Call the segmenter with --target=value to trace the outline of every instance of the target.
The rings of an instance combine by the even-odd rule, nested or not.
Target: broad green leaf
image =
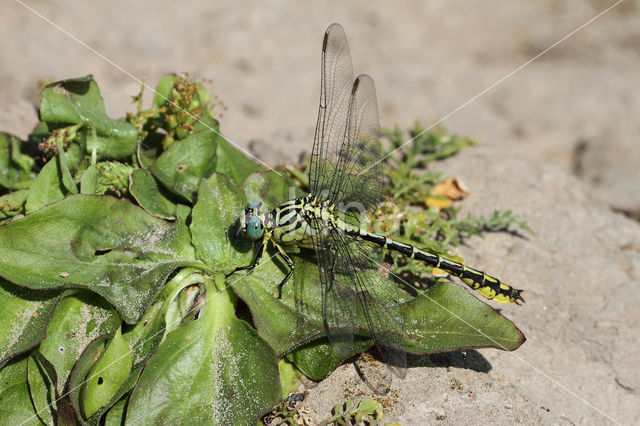
[[[293,255],[295,271],[294,276],[284,285],[281,299],[277,299],[278,285],[286,275],[288,267],[275,258],[269,260],[270,254],[265,254],[265,258],[257,267],[250,271],[240,271],[228,278],[228,282],[236,293],[248,306],[251,311],[253,319],[260,336],[268,342],[278,354],[283,354],[304,342],[309,341],[325,333],[322,318],[320,284],[318,271],[316,266]]]
[[[405,338],[406,350],[413,353],[428,353],[458,349],[464,347],[496,347],[513,350],[524,341],[521,332],[509,321],[483,302],[470,295],[465,289],[455,285],[441,285],[433,287],[419,296],[402,304],[401,309],[406,333],[410,338]],[[276,298],[277,286],[284,276],[287,269],[280,269],[272,260],[266,260],[244,277],[239,272],[228,279],[235,292],[248,304],[258,332],[280,354],[325,333],[322,318],[321,287],[316,266],[293,255],[295,271],[291,279],[285,284],[281,300]],[[330,353],[328,348],[314,348],[313,343],[295,350],[299,353],[289,358],[306,374],[314,378],[322,377],[331,371],[330,366],[337,363],[337,355]],[[354,348],[368,348],[366,325],[359,308]],[[325,356],[324,364],[318,360]],[[476,329],[471,328],[467,323],[474,325]],[[310,362],[302,363],[308,357]]]
[[[104,426],[119,426],[124,425],[128,400],[128,396],[121,399],[110,409],[105,417]]]
[[[104,297],[115,306],[126,322],[133,323],[139,319],[160,289],[168,275],[181,265],[193,263],[194,255],[188,230],[181,222],[171,223],[152,216],[128,201],[107,196],[74,195],[60,202],[50,205],[14,222],[0,226],[0,273],[5,279],[33,289],[72,287],[86,287]]]
[[[111,333],[120,325],[120,319],[114,309],[96,295],[87,291],[79,291],[75,295],[66,297],[60,301],[47,327],[47,335],[40,345],[39,349],[43,356],[53,364],[58,378],[58,392],[62,393],[65,384],[76,362],[89,343],[102,335]]]
[[[184,268],[177,273],[166,285],[160,294],[159,299],[164,301],[161,309],[163,315],[158,315],[164,318],[164,334],[165,336],[175,329],[179,328],[186,314],[181,302],[186,302],[187,299],[193,301],[195,296],[200,292],[200,286],[204,281],[204,277],[199,269],[191,268]]]
[[[36,350],[29,357],[27,368],[28,383],[30,388],[31,398],[38,415],[42,421],[48,424],[70,425],[75,423],[75,415],[66,395],[64,397],[57,391],[58,385],[58,377],[56,373],[54,365],[45,358],[40,352]]]
[[[219,138],[217,149],[217,172],[222,173],[229,177],[233,184],[238,186],[252,173],[261,171],[262,167],[257,164],[223,138]]]
[[[133,355],[133,364],[137,365],[143,362],[155,351],[163,336],[162,332],[165,326],[162,314],[163,303],[159,301],[151,306],[145,313],[138,323],[130,326],[124,325],[123,337],[127,343]]]
[[[205,130],[190,135],[184,139],[175,141],[154,163],[150,169],[156,178],[166,187],[174,193],[193,203],[201,180],[210,176],[216,170],[216,154],[218,135],[212,131]]]
[[[266,208],[273,209],[289,199],[296,198],[305,194],[300,188],[293,184],[292,180],[285,175],[274,171],[267,172],[257,172],[250,175],[243,183],[242,188],[245,193],[248,200],[257,200],[262,201]]]
[[[80,192],[83,194],[95,195],[99,195],[98,187],[99,171],[96,164],[92,164],[82,173],[80,185]]]
[[[0,188],[15,189],[24,188],[28,187],[29,183],[35,176],[31,170],[34,164],[34,160],[21,152],[23,142],[17,137],[6,133],[0,132]]]
[[[1,355],[0,366],[13,357],[34,347],[44,339],[47,327],[60,296],[60,291],[45,291],[35,292],[12,284],[0,279],[0,351]]]
[[[42,169],[30,187],[25,206],[26,212],[29,213],[39,209],[48,204],[61,200],[71,193],[73,193],[72,183],[65,179],[66,174],[62,163],[66,161],[66,166],[72,174],[78,166],[80,147],[76,144],[70,144],[68,151],[57,155],[48,161]]]
[[[241,235],[238,221],[247,203],[244,194],[235,187],[225,175],[214,174],[208,180],[201,183],[198,195],[198,200],[193,209],[192,215],[191,232],[197,256],[208,265],[217,267],[224,271],[229,272],[238,266],[246,265],[252,261],[252,242]]]
[[[115,392],[109,401],[105,404],[88,419],[87,423],[91,425],[98,425],[105,412],[115,404],[134,387],[139,377],[146,361],[156,350],[163,336],[164,324],[162,313],[163,302],[155,302],[147,311],[137,324],[131,326],[123,325],[123,337],[130,349],[133,365],[126,379]],[[72,374],[70,386],[71,392],[71,399],[78,412],[82,412],[79,390],[83,387],[84,382],[89,376],[89,369],[95,369],[95,361],[105,350],[107,339],[105,335],[105,339],[90,345],[80,358]]]
[[[302,373],[293,363],[289,361],[285,358],[281,358],[278,364],[280,376],[280,383],[282,388],[282,392],[283,396],[287,396],[291,393],[296,392],[300,386],[301,383],[300,378],[302,377]]]
[[[164,189],[160,188],[157,182],[151,173],[143,169],[136,169],[131,174],[129,187],[131,194],[136,200],[141,207],[151,214],[160,218],[171,219],[175,218],[176,212],[176,204],[167,196],[163,193]]]
[[[204,284],[209,295],[200,318],[169,334],[166,340],[149,360],[130,398],[127,414],[127,423],[137,424],[141,422],[169,424],[187,423],[202,424],[253,424],[262,413],[276,405],[281,398],[276,355],[247,323],[235,317],[235,306],[233,293],[229,290],[219,291],[224,286],[223,277],[216,276],[216,286],[209,280]]]
[[[323,379],[340,365],[343,360],[335,351],[326,337],[323,337],[304,344],[286,355],[286,358],[292,362],[308,377],[314,380],[318,381]],[[371,339],[355,336],[356,342],[354,345],[354,354],[367,350],[371,345]]]
[[[84,392],[84,414],[89,417],[96,413],[100,408],[108,403],[128,377],[132,367],[132,357],[130,349],[126,341],[123,339],[120,328],[118,328],[104,351],[90,372],[86,382],[86,386]]]
[[[97,141],[93,139],[91,132],[86,132],[86,153],[91,154],[95,147],[99,159],[116,159],[125,158],[134,154],[136,149],[137,131],[135,127],[125,121],[110,119],[107,115],[99,89],[92,76],[64,80],[52,83],[46,86],[44,90],[40,110],[41,121],[53,123],[76,124],[82,123],[97,129]]]
[[[509,320],[459,286],[452,284],[438,284],[423,292],[416,298],[402,305],[406,333],[413,339],[405,339],[407,351],[414,353],[428,353],[466,348],[491,347],[511,351],[516,349],[526,340],[521,331]]]
[[[104,334],[89,343],[83,352],[79,357],[71,373],[69,381],[69,398],[75,411],[79,415],[83,414],[82,398],[83,390],[87,376],[101,355],[105,350],[109,340],[110,335]]]
[[[304,261],[301,256],[314,260],[313,252],[304,251],[291,255],[296,270],[283,289],[282,300],[271,296],[277,293],[277,285],[284,277],[289,268],[277,258],[271,259],[275,253],[268,254],[260,265],[246,275],[238,273],[229,278],[229,283],[250,308],[257,329],[262,337],[280,354],[325,333],[322,317],[321,285],[317,268],[314,264]],[[426,353],[456,349],[469,346],[478,347],[502,347],[513,350],[523,342],[523,336],[511,322],[458,286],[434,286],[415,299],[409,299],[407,294],[401,291],[400,295],[405,301],[401,306],[406,334],[413,338],[405,338],[406,349],[411,352]],[[312,377],[323,377],[337,361],[328,352],[328,348],[316,347],[313,342],[308,346],[304,346],[297,355],[297,361],[290,357],[301,370]],[[280,204],[275,199],[285,188],[274,173],[253,173],[245,182],[243,186],[249,198],[262,200],[271,199],[270,206]],[[354,348],[366,348],[366,326],[361,309],[357,309],[359,316],[356,321]],[[465,325],[464,321],[477,325],[481,330],[475,330]],[[324,364],[317,358],[326,357]],[[397,285],[388,280],[388,286]]]
[[[32,185],[27,196],[25,207],[27,213],[35,211],[48,204],[61,200],[69,193],[62,182],[62,176],[59,165],[59,158],[56,156],[47,163],[40,172]]]
[[[3,424],[12,425],[42,425],[31,402],[29,388],[27,378],[27,355],[14,359],[0,370],[0,414]]]
[[[47,373],[44,366],[33,356],[28,356],[27,370],[28,382],[32,401],[36,410],[37,414],[41,421],[49,425],[53,426],[56,415],[55,403],[56,399],[55,385]]]

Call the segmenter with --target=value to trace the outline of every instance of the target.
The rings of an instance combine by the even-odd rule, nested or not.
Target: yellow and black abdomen
[[[449,273],[458,277],[465,283],[488,299],[495,300],[499,302],[513,302],[517,304],[524,301],[521,295],[521,291],[501,282],[500,280],[485,273],[466,266],[458,262],[443,257],[437,254],[417,248],[411,245],[394,241],[387,237],[367,232],[356,227],[345,225],[345,229],[348,234],[353,235],[376,244],[386,249],[398,252],[403,255],[422,262],[430,266],[439,268]]]

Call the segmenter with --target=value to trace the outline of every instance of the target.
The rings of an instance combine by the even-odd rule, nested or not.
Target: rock
[[[433,423],[441,419],[446,424],[544,424],[569,422],[574,424],[616,422],[630,424],[640,417],[638,391],[640,387],[640,332],[637,325],[640,302],[640,225],[617,213],[591,195],[585,185],[559,168],[533,159],[519,149],[467,148],[459,155],[437,165],[448,176],[460,176],[469,186],[470,196],[461,203],[463,213],[490,215],[495,209],[512,210],[528,222],[536,235],[521,238],[505,233],[485,234],[484,238],[469,238],[468,245],[455,250],[470,265],[494,274],[509,283],[526,291],[526,304],[519,306],[489,302],[515,323],[529,339],[516,352],[504,352],[493,349],[468,350],[467,358],[454,354],[433,356],[426,363],[423,357],[410,357],[407,377],[403,382],[394,378],[389,404],[394,410],[383,420],[411,424]],[[347,397],[340,390],[349,389],[352,395],[372,394],[358,379],[355,369],[349,366],[340,368],[310,392],[306,401],[316,413],[325,413]]]

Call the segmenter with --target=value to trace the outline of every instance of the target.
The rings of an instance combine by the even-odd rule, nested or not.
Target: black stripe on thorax
[[[282,235],[284,235],[297,231],[302,226],[303,222],[302,220],[298,220],[295,225],[295,226],[282,232]]]

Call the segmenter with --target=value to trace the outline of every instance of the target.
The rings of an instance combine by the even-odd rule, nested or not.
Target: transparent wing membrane
[[[339,211],[356,210],[362,214],[376,206],[382,198],[382,175],[380,166],[379,123],[374,82],[369,76],[361,75],[354,81],[347,39],[341,25],[333,24],[328,28],[323,41],[321,75],[321,96],[310,169],[310,191],[322,201],[330,201]],[[404,329],[400,312],[397,288],[377,270],[382,264],[380,254],[367,243],[346,235],[340,230],[314,217],[311,221],[312,234],[322,285],[323,315],[329,340],[338,354],[346,358],[354,353],[354,333],[368,334],[393,373],[400,377],[405,376],[406,356],[403,343]]]
[[[321,74],[321,93],[317,124],[310,168],[310,192],[345,209],[356,208],[362,211],[370,209],[381,201],[382,189],[379,137],[379,123],[374,82],[369,76],[361,75],[354,81],[348,45],[345,33],[340,25],[332,24],[327,31],[323,43]]]

